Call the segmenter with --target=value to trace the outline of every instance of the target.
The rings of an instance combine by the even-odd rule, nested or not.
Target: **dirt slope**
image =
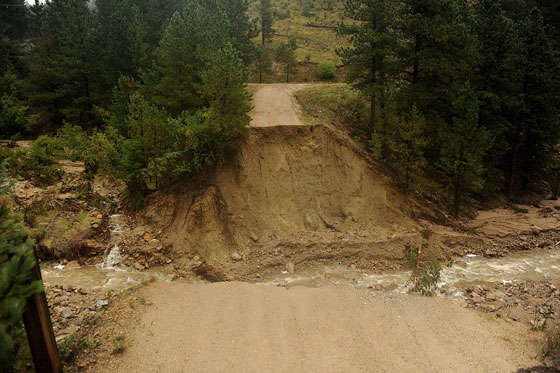
[[[235,159],[231,159],[221,168],[206,176],[205,181],[179,185],[174,192],[159,193],[151,197],[144,215],[148,225],[161,227],[164,242],[171,245],[178,255],[187,258],[197,257],[216,265],[231,264],[231,255],[237,253],[243,256],[246,265],[250,261],[258,267],[263,260],[268,262],[263,266],[284,266],[287,259],[297,263],[340,257],[358,259],[371,263],[373,259],[397,260],[403,257],[404,246],[418,246],[421,241],[418,225],[403,212],[407,204],[391,186],[389,180],[378,171],[371,159],[346,136],[328,127],[302,125],[297,115],[292,93],[310,85],[276,85],[251,85],[254,96],[252,116],[252,125]],[[289,251],[288,258],[279,258],[277,253]],[[239,264],[239,273],[248,268]],[[177,263],[182,267],[188,263]]]
[[[157,194],[151,200],[145,214],[151,224],[162,226],[164,239],[180,252],[201,257],[210,261],[228,260],[234,251],[243,255],[258,251],[273,251],[290,245],[313,252],[312,245],[321,244],[321,251],[325,246],[349,247],[366,255],[386,255],[402,257],[404,242],[384,247],[380,242],[399,236],[407,242],[420,238],[416,224],[401,212],[404,202],[391,187],[387,179],[375,169],[374,164],[348,140],[324,126],[279,126],[252,128],[236,158],[208,177],[204,185],[183,185],[175,193]]]
[[[108,372],[383,372],[512,372],[521,365],[531,364],[515,355],[502,340],[503,332],[496,323],[491,323],[474,313],[445,300],[389,294],[360,292],[346,287],[312,289],[306,288],[284,288],[236,283],[222,283],[210,285],[156,284],[149,289],[149,297],[153,304],[147,311],[136,330],[127,333],[127,340],[133,341],[122,358],[115,358],[103,369]]]

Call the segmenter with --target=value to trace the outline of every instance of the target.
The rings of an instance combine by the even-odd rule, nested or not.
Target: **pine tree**
[[[96,104],[106,107],[111,97],[111,91],[117,82],[120,76],[138,77],[140,70],[149,68],[152,59],[155,46],[149,45],[149,30],[141,10],[135,3],[128,1],[106,0],[97,0],[96,5],[96,26],[94,31],[93,40],[94,53],[96,57],[95,63],[96,71],[94,84],[97,98]]]
[[[291,37],[287,42],[280,44],[277,50],[276,57],[279,62],[283,64],[284,72],[286,75],[286,83],[289,83],[291,74],[295,74],[297,72],[296,68],[298,63],[295,51],[298,49],[297,40],[295,37]]]
[[[93,18],[86,0],[55,0],[47,4],[43,21],[41,35],[31,52],[29,61],[30,75],[28,79],[30,104],[39,114],[40,125],[45,128],[61,125],[63,120],[85,127],[95,124],[93,85],[95,78],[95,70],[92,40]]]
[[[259,32],[258,23],[256,19],[252,20],[249,18],[248,11],[250,0],[230,0],[226,1],[220,0],[197,0],[202,3],[210,14],[219,15],[218,20],[227,25],[227,34],[229,41],[241,54],[243,61],[248,65],[253,61],[254,53],[254,46],[252,39],[258,36]]]
[[[15,366],[18,350],[24,342],[24,336],[22,324],[22,316],[26,303],[26,299],[31,295],[42,291],[42,285],[40,281],[31,282],[31,275],[35,265],[33,250],[34,241],[28,239],[24,228],[22,216],[13,213],[11,209],[10,192],[5,164],[0,164],[0,364],[6,372],[18,371]]]
[[[274,31],[273,28],[273,18],[271,6],[271,0],[260,0],[259,9],[261,28],[262,45],[264,46],[266,42],[271,40]]]
[[[211,12],[197,0],[190,0],[182,13],[175,13],[171,18],[165,30],[157,52],[156,80],[158,80],[153,89],[154,102],[166,108],[173,115],[177,115],[185,110],[194,111],[201,107],[202,103],[197,93],[197,88],[200,83],[200,73],[204,67],[208,56],[218,48],[223,47],[229,40],[229,22],[221,17],[219,13]]]
[[[471,79],[473,62],[472,57],[476,55],[476,42],[472,31],[473,27],[472,7],[462,0],[403,0],[397,25],[400,31],[400,39],[404,41],[398,47],[398,62],[403,76],[408,83],[401,91],[407,110],[415,103],[426,117],[428,126],[428,136],[435,136],[442,121],[449,121],[451,116],[450,108],[455,96],[465,81]],[[439,148],[439,143],[434,141],[433,146]],[[437,152],[434,157],[438,157]]]
[[[395,37],[390,27],[394,20],[392,2],[387,0],[346,0],[344,15],[353,21],[348,23],[341,23],[336,30],[339,35],[345,35],[350,37],[351,47],[345,47],[337,49],[337,54],[341,57],[344,64],[350,67],[346,79],[367,97],[371,106],[371,110],[369,122],[369,137],[373,140],[377,120],[376,116],[378,107],[383,105],[383,98],[388,86],[388,77],[393,74],[392,54],[394,49]]]
[[[550,38],[552,34],[545,24],[541,12],[535,8],[527,16],[523,22],[519,24],[521,41],[520,55],[521,59],[518,69],[520,78],[520,84],[518,94],[522,101],[513,123],[513,127],[510,135],[512,140],[510,159],[511,171],[509,177],[508,194],[512,196],[519,181],[524,192],[528,189],[530,176],[534,175],[538,180],[540,171],[542,166],[550,156],[560,137],[559,115],[560,99],[560,59],[558,51],[554,49],[553,44]]]
[[[479,125],[487,130],[491,137],[495,140],[488,152],[485,162],[487,172],[486,177],[488,189],[498,190],[504,186],[504,174],[500,169],[504,156],[508,151],[510,146],[506,135],[511,129],[515,113],[520,105],[518,94],[519,76],[518,72],[520,44],[514,22],[506,16],[499,2],[491,0],[482,0],[475,5],[476,25],[474,29],[477,37],[478,50],[473,85],[477,93],[479,104]]]
[[[256,47],[255,64],[255,72],[259,74],[259,83],[262,83],[263,74],[272,74],[272,59],[268,50],[264,45],[260,45]]]
[[[408,192],[415,189],[419,181],[423,174],[423,171],[427,164],[424,155],[424,150],[427,144],[426,140],[423,136],[423,129],[425,125],[425,120],[417,108],[413,106],[409,114],[403,116],[399,122],[392,147],[392,151],[395,162],[404,184],[405,190]]]
[[[440,167],[447,187],[450,206],[454,216],[458,216],[461,206],[464,202],[465,198],[482,189],[484,185],[483,172],[483,158],[490,143],[489,135],[484,128],[479,127],[478,114],[479,109],[476,93],[467,83],[462,89],[453,104],[453,119],[447,128],[442,128],[443,146],[441,152]]]
[[[5,36],[12,40],[22,42],[24,39],[27,29],[27,9],[25,0],[2,0],[0,16],[0,34]]]
[[[213,55],[208,61],[206,69],[201,74],[202,81],[200,93],[205,100],[207,100],[209,109],[213,114],[215,120],[219,122],[221,128],[227,135],[227,137],[233,139],[244,133],[250,122],[250,118],[248,114],[251,108],[249,104],[250,96],[247,90],[247,82],[250,75],[243,62],[240,53],[230,44],[228,44]]]

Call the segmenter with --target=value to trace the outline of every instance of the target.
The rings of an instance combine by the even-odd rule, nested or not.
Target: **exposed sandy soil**
[[[100,371],[118,372],[342,372],[374,371],[379,372],[511,372],[534,363],[526,356],[510,349],[506,341],[505,330],[497,324],[446,300],[381,293],[362,292],[346,287],[312,289],[306,288],[285,288],[239,283],[222,283],[206,285],[171,284],[154,284],[148,291],[148,297],[153,305],[147,309],[136,329],[127,333],[132,342],[123,356],[114,359]]]
[[[560,214],[558,201],[542,201],[538,207],[532,206],[517,206],[517,210],[501,208],[484,211],[480,211],[478,215],[469,225],[482,234],[493,237],[503,237],[509,235],[531,232],[536,229],[544,231],[560,229]]]
[[[293,125],[304,125],[297,114],[299,111],[298,106],[292,95],[299,90],[314,86],[314,84],[250,84],[249,89],[253,95],[253,109],[250,114],[252,120],[251,127],[263,127]]]
[[[308,256],[332,259],[336,252],[346,251],[350,255],[359,254],[366,260],[402,258],[405,245],[419,245],[421,238],[418,225],[404,211],[407,203],[391,185],[389,180],[376,169],[374,163],[348,140],[325,126],[278,126],[251,129],[240,149],[237,158],[210,175],[203,184],[183,184],[171,193],[157,193],[151,196],[144,214],[146,225],[161,229],[164,242],[173,246],[178,256],[191,257],[197,256],[216,265],[232,264],[231,256],[235,251],[257,265],[262,253],[270,254],[295,250],[301,258],[293,259],[297,263],[309,260]],[[285,262],[272,264],[284,266]]]

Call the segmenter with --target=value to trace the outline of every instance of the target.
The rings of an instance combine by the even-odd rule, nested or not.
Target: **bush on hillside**
[[[317,71],[317,75],[319,79],[324,80],[329,80],[334,78],[335,76],[335,64],[329,61],[322,61],[318,66]]]
[[[23,225],[23,216],[13,213],[9,196],[11,192],[5,162],[0,164],[0,300],[0,359],[0,366],[4,367],[4,372],[11,372],[20,371],[17,365],[17,359],[26,344],[22,323],[22,316],[27,298],[31,295],[42,291],[42,285],[40,281],[31,282],[31,276],[35,263],[33,248],[34,242],[28,238]]]
[[[554,326],[547,332],[545,344],[543,348],[543,352],[545,356],[551,359],[553,363],[556,367],[560,367],[560,320],[558,320]]]
[[[0,162],[5,162],[7,169],[12,177],[21,177],[32,180],[39,185],[49,185],[58,180],[62,176],[62,172],[59,166],[56,162],[56,156],[61,153],[61,148],[60,144],[56,138],[50,138],[46,136],[40,136],[32,145],[29,149],[21,148],[12,149],[5,147],[0,147]]]

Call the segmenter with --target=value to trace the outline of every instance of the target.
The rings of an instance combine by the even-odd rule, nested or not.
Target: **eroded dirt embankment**
[[[363,257],[369,261],[402,258],[404,245],[419,245],[421,241],[418,225],[403,213],[406,204],[393,189],[386,177],[377,171],[367,155],[353,145],[351,141],[324,126],[281,126],[251,129],[237,156],[207,178],[203,185],[185,185],[172,192],[156,194],[148,202],[145,214],[148,223],[163,227],[164,240],[187,257],[197,256],[212,263],[231,262],[232,254],[238,261],[253,262],[267,261],[263,266],[281,265],[286,258],[296,262],[327,258],[331,261],[343,256]]]

